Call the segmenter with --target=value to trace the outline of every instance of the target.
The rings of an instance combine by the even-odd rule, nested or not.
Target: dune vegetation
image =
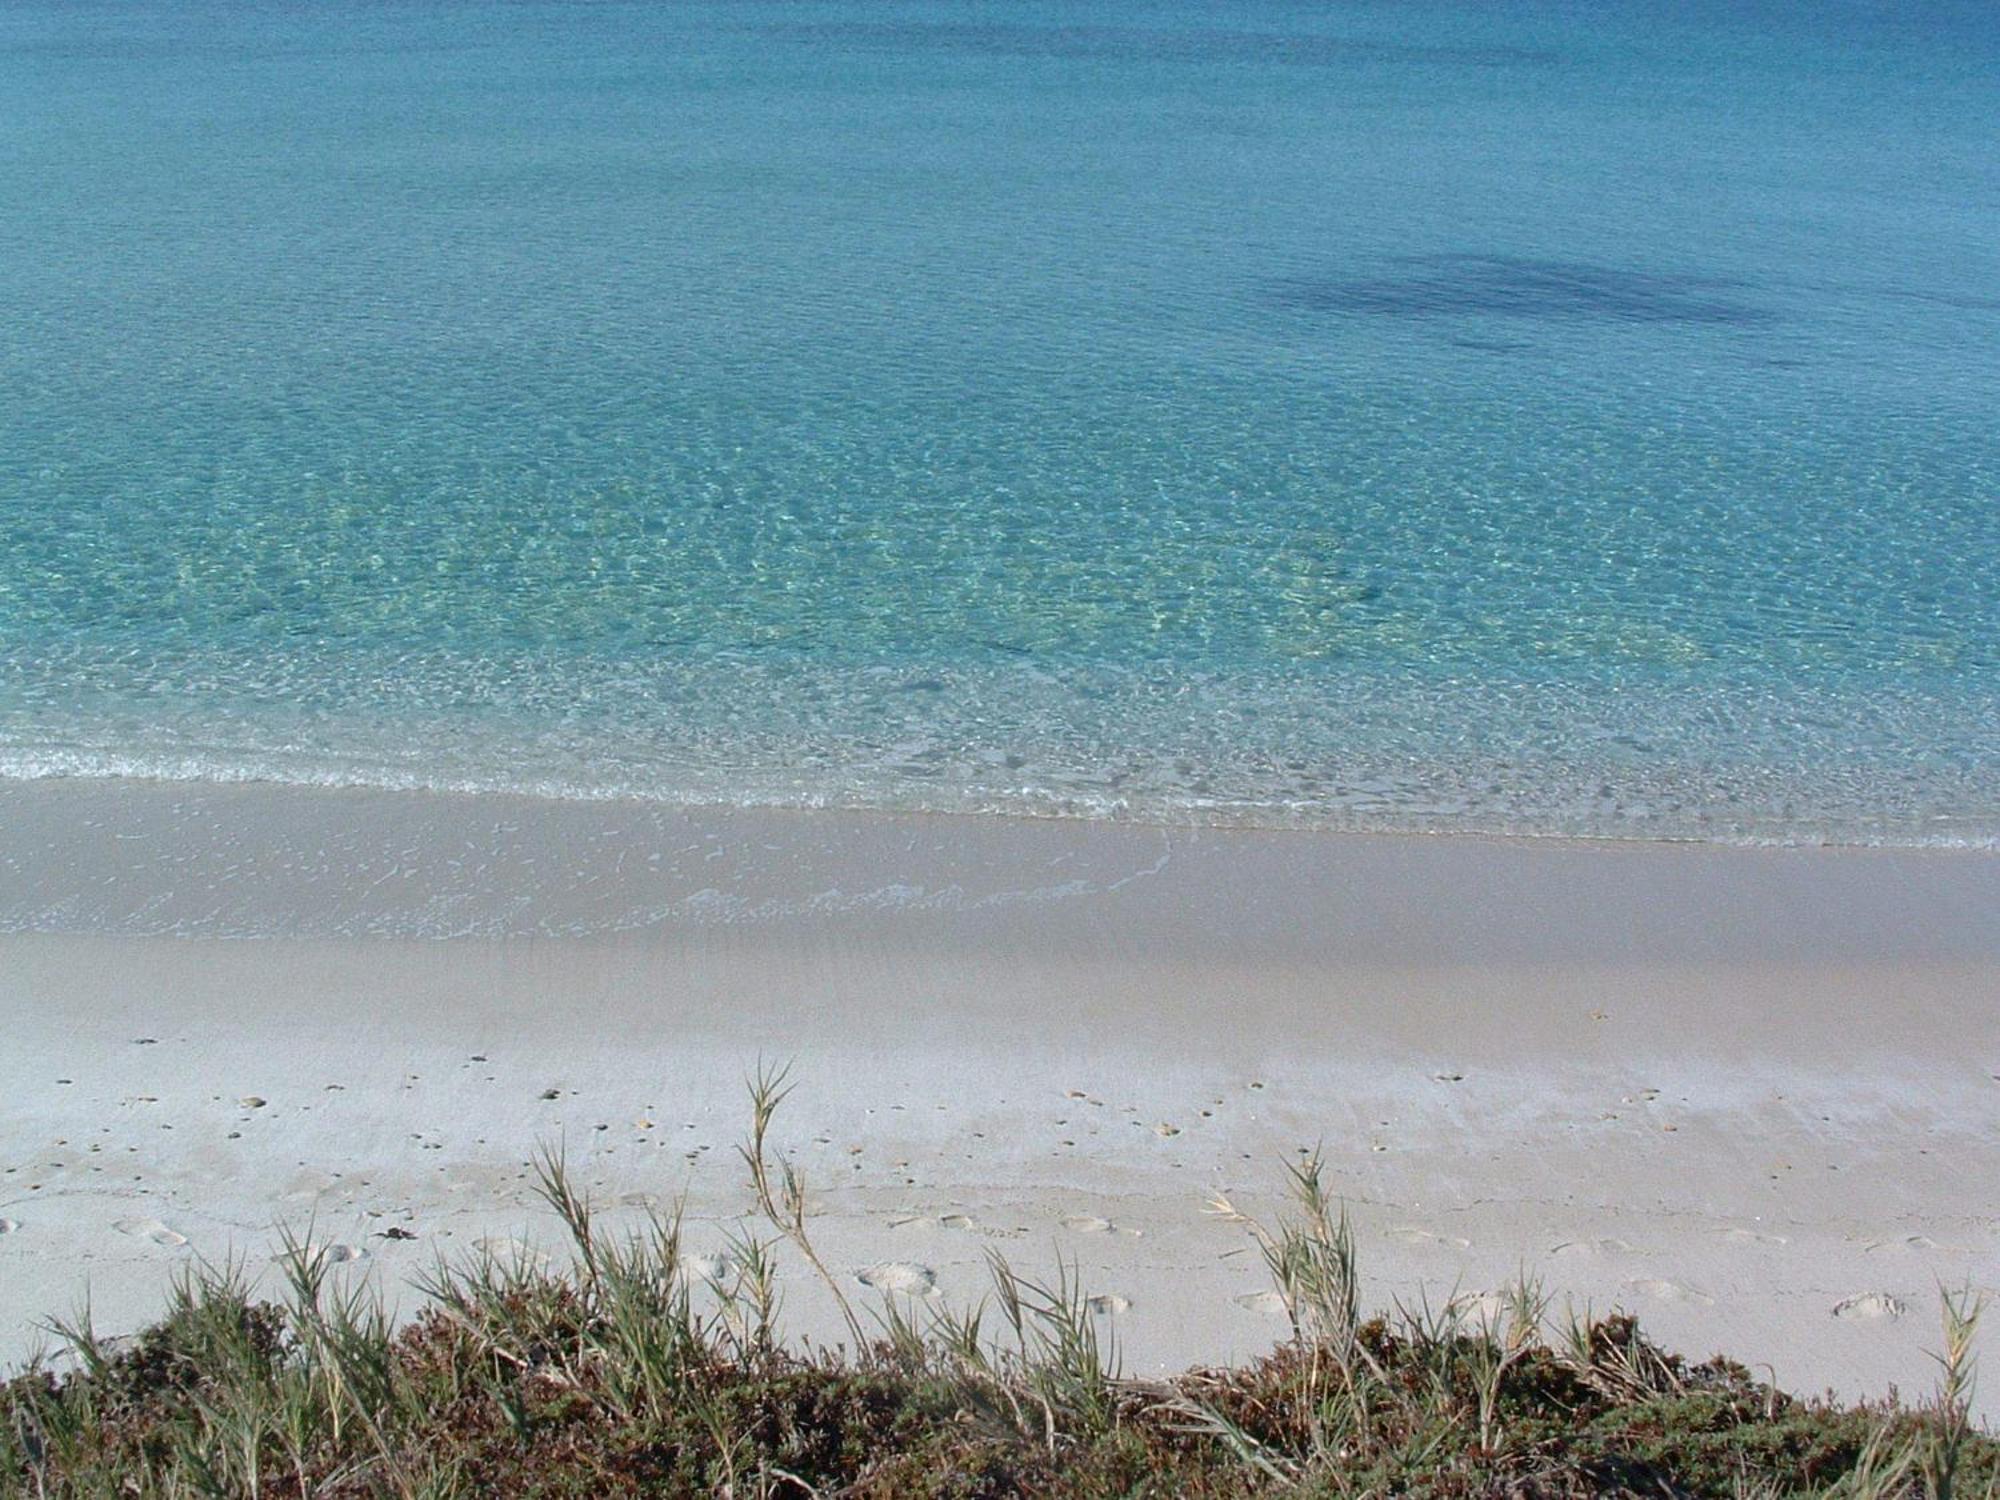
[[[1290,1211],[1267,1226],[1218,1201],[1260,1244],[1291,1334],[1259,1361],[1156,1380],[1130,1379],[1072,1264],[1032,1278],[994,1255],[986,1298],[970,1308],[892,1296],[859,1308],[813,1249],[807,1187],[770,1135],[785,1074],[765,1071],[751,1082],[751,1129],[741,1152],[757,1226],[719,1260],[684,1256],[678,1217],[655,1214],[642,1232],[606,1233],[554,1153],[539,1158],[539,1190],[569,1232],[571,1263],[553,1270],[525,1256],[437,1265],[423,1288],[424,1310],[399,1327],[368,1280],[339,1273],[306,1235],[287,1239],[280,1294],[259,1301],[240,1266],[199,1266],[179,1280],[163,1319],[131,1340],[101,1340],[85,1316],[50,1323],[65,1352],[0,1384],[0,1493],[41,1496],[223,1496],[720,1495],[733,1497],[1234,1496],[1988,1496],[2000,1485],[2000,1445],[1972,1421],[1972,1345],[1980,1308],[1969,1294],[1944,1293],[1937,1390],[1920,1404],[1847,1405],[1786,1395],[1728,1359],[1694,1364],[1654,1347],[1630,1317],[1558,1316],[1527,1277],[1499,1302],[1367,1311],[1351,1232],[1314,1159],[1289,1166]],[[791,1342],[780,1331],[779,1260],[824,1279],[848,1324],[838,1348]]]

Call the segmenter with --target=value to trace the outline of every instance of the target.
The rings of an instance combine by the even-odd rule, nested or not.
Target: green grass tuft
[[[1314,1158],[1289,1168],[1292,1212],[1268,1227],[1219,1199],[1211,1210],[1250,1230],[1291,1315],[1291,1337],[1257,1363],[1149,1382],[1126,1379],[1071,1263],[1039,1281],[992,1257],[989,1295],[973,1309],[934,1308],[886,1298],[870,1329],[811,1245],[804,1180],[770,1141],[787,1073],[765,1069],[751,1079],[752,1127],[743,1151],[754,1205],[774,1237],[738,1239],[724,1276],[693,1281],[683,1264],[679,1212],[653,1216],[643,1231],[608,1237],[554,1152],[538,1158],[539,1190],[572,1239],[572,1265],[559,1271],[488,1254],[428,1274],[425,1311],[399,1331],[366,1283],[338,1281],[308,1239],[286,1239],[282,1300],[257,1302],[239,1266],[197,1269],[175,1284],[164,1319],[117,1350],[95,1336],[87,1309],[51,1325],[73,1355],[65,1373],[37,1366],[0,1385],[0,1494],[29,1496],[424,1497],[471,1496],[988,1497],[1677,1496],[1969,1497],[2000,1491],[2000,1445],[1972,1423],[1973,1340],[1983,1306],[1970,1292],[1946,1293],[1938,1391],[1929,1404],[1844,1407],[1787,1396],[1729,1360],[1691,1364],[1652,1345],[1630,1317],[1550,1321],[1547,1297],[1524,1275],[1496,1315],[1470,1320],[1454,1302],[1366,1319],[1352,1233]],[[831,1288],[852,1339],[842,1350],[792,1350],[779,1335],[775,1265],[784,1251]]]

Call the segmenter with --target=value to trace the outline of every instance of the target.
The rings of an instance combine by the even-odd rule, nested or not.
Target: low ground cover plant
[[[1366,1315],[1352,1232],[1315,1159],[1289,1166],[1290,1211],[1267,1226],[1220,1199],[1211,1207],[1254,1235],[1291,1321],[1290,1336],[1260,1361],[1154,1381],[1127,1379],[1072,1264],[1034,1278],[993,1256],[988,1296],[971,1308],[894,1297],[860,1308],[813,1250],[806,1185],[771,1136],[787,1083],[782,1069],[751,1080],[751,1128],[742,1152],[760,1231],[739,1236],[726,1259],[686,1258],[676,1214],[654,1215],[641,1232],[606,1233],[555,1153],[539,1158],[539,1191],[567,1229],[572,1263],[552,1270],[525,1254],[438,1265],[424,1287],[425,1311],[399,1329],[370,1283],[339,1277],[307,1236],[286,1240],[282,1296],[259,1301],[240,1266],[199,1267],[181,1278],[159,1323],[114,1349],[81,1317],[51,1324],[68,1348],[63,1370],[38,1365],[0,1386],[0,1493],[38,1496],[703,1496],[753,1497],[1514,1496],[1990,1496],[2000,1489],[2000,1446],[1971,1420],[1975,1298],[1944,1293],[1939,1387],[1923,1404],[1843,1405],[1788,1396],[1728,1359],[1691,1363],[1654,1347],[1630,1317],[1557,1317],[1531,1278],[1477,1314],[1454,1302]],[[823,1278],[847,1321],[840,1348],[791,1344],[779,1332],[779,1256]]]

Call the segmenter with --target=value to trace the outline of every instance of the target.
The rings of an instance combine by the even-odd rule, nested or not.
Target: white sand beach
[[[1871,1395],[1928,1389],[1939,1283],[2000,1289],[2000,859],[1986,852],[1750,849],[1229,832],[1078,823],[736,811],[111,781],[0,787],[0,1360],[26,1359],[46,1317],[88,1304],[107,1333],[147,1321],[176,1267],[236,1256],[261,1275],[285,1225],[332,1245],[393,1290],[436,1258],[514,1242],[561,1253],[529,1182],[535,1146],[558,1144],[612,1223],[684,1200],[696,1252],[721,1255],[743,1212],[744,1076],[762,1059],[796,1067],[775,1134],[815,1190],[820,1248],[866,1304],[883,1291],[976,1298],[989,1250],[1036,1271],[1073,1256],[1134,1372],[1254,1355],[1284,1329],[1244,1230],[1202,1213],[1214,1192],[1274,1212],[1285,1161],[1317,1146],[1354,1217],[1371,1301],[1483,1295],[1525,1267],[1578,1306],[1627,1308],[1679,1352],[1770,1362],[1786,1387]],[[826,1298],[781,1251],[789,1327],[829,1338],[838,1331]]]

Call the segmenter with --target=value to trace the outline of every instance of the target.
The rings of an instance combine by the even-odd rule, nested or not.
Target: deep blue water
[[[0,11],[0,774],[106,772],[1379,827],[1739,838],[1992,843],[2000,828],[2000,16],[1992,5],[1213,0],[1209,3],[527,3],[10,0]]]

